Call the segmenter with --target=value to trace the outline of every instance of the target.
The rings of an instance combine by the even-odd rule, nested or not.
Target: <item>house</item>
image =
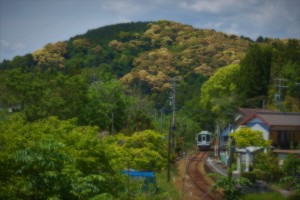
[[[273,152],[277,154],[279,159],[279,164],[281,165],[285,159],[287,155],[292,153],[300,155],[300,113],[293,113],[271,112],[257,112],[246,119],[240,124],[243,126],[247,126],[255,130],[259,130],[263,132],[264,139],[271,140],[271,144],[274,148]]]
[[[294,113],[272,112],[256,112],[250,116],[245,119],[241,124],[241,126],[245,126],[249,127],[254,130],[259,130],[263,132],[264,140],[272,140],[272,146],[279,149],[298,149],[300,144],[300,113]]]
[[[234,130],[238,129],[243,121],[256,113],[261,112],[277,112],[269,109],[247,108],[238,108],[235,114],[235,116],[233,124]]]
[[[236,113],[235,118],[233,123],[224,128],[220,135],[220,139],[221,147],[227,146],[228,137],[231,132],[236,130],[243,126],[247,126],[254,130],[258,130],[262,131],[265,140],[272,140],[272,146],[279,149],[298,149],[300,141],[300,113],[288,112],[278,112],[270,110],[264,109],[259,109],[239,108]]]
[[[241,127],[241,123],[245,121],[245,119],[247,119],[252,116],[256,113],[261,112],[276,112],[268,109],[244,108],[238,108],[235,114],[233,123],[228,125],[221,131],[220,136],[220,145],[221,149],[224,149],[227,145],[229,134],[234,131]]]
[[[259,109],[239,108],[237,112],[233,123],[229,125],[221,132],[220,139],[220,145],[221,149],[227,146],[228,136],[229,138],[230,133],[244,126],[249,127],[254,130],[258,130],[262,132],[265,140],[271,140],[273,152],[277,154],[279,158],[281,165],[287,155],[291,153],[300,154],[300,113],[285,112],[280,112],[269,110],[263,109]],[[246,154],[242,151],[236,151],[239,155],[244,157]],[[240,157],[239,162],[244,162],[245,158]],[[226,158],[227,152],[222,154]],[[226,160],[224,158],[225,164]]]

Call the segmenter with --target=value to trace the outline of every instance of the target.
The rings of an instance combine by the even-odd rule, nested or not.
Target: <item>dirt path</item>
[[[178,164],[178,171],[179,176],[176,178],[175,183],[178,189],[182,191],[182,200],[217,200],[222,199],[220,193],[211,193],[209,190],[213,183],[212,179],[209,178],[205,172],[204,168],[204,164],[206,157],[207,159],[208,152],[199,152],[191,156],[187,159],[181,159]]]

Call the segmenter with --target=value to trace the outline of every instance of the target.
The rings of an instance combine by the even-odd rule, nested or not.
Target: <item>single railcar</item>
[[[197,146],[199,150],[206,149],[210,149],[211,147],[211,138],[212,134],[210,132],[206,131],[200,131],[202,132],[198,133],[196,138]]]

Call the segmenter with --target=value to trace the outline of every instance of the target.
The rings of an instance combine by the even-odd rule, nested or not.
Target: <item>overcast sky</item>
[[[300,39],[300,0],[0,0],[0,62],[4,59],[11,59],[17,55],[25,55],[43,47],[45,44],[54,42],[67,40],[71,37],[76,35],[85,33],[87,30],[101,27],[107,25],[124,22],[147,21],[153,21],[161,19],[170,20],[190,25],[196,28],[208,28],[229,33],[246,36],[255,40],[259,36],[279,38],[296,38]]]

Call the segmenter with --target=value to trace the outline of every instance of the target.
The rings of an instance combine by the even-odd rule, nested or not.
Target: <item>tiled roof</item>
[[[237,116],[234,123],[235,125],[239,125],[239,124],[253,115],[258,112],[277,112],[272,110],[267,109],[251,108],[238,108],[237,113],[236,111],[238,118]]]
[[[244,115],[246,117],[254,114],[258,112],[277,112],[272,110],[267,109],[251,108],[238,108],[238,111]]]
[[[260,119],[265,122],[268,126],[295,126],[300,127],[300,113],[294,113],[288,112],[290,113],[274,112],[257,112],[243,121],[242,124],[243,125],[245,124],[255,117],[259,118]]]

